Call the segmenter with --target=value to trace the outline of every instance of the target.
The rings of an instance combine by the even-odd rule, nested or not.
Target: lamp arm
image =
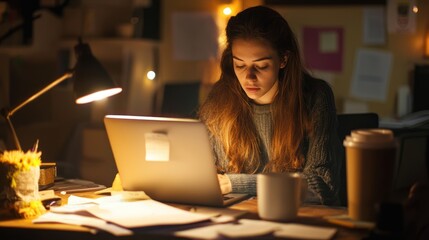
[[[49,90],[68,78],[72,77],[72,73],[70,72],[68,72],[64,74],[64,75],[57,79],[53,81],[53,82],[46,86],[38,92],[33,95],[24,101],[20,104],[15,107],[10,111],[9,112],[9,116],[11,116],[17,111],[30,102],[42,95]]]
[[[2,109],[1,114],[3,115],[7,122],[13,137],[17,150],[21,150],[22,149],[18,138],[16,132],[10,119],[11,116],[17,111],[29,103],[57,85],[67,79],[71,77],[72,77],[73,73],[71,72],[66,72],[66,73],[33,95],[12,109],[13,110]]]

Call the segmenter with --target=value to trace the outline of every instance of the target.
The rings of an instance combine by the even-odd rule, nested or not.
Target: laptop
[[[153,199],[164,202],[206,206],[219,207],[228,206],[248,198],[250,195],[230,193],[226,195],[222,195],[217,176],[217,170],[214,161],[207,131],[205,125],[200,121],[193,119],[154,117],[122,115],[106,115],[104,119],[105,126],[112,151],[119,174],[123,189],[129,191],[143,191]]]

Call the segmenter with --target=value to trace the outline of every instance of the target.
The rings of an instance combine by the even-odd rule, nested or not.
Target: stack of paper
[[[72,196],[68,199],[69,204],[59,207],[52,207],[49,212],[34,220],[33,223],[41,223],[54,222],[77,225],[85,226],[106,231],[119,236],[132,234],[131,228],[136,228],[163,225],[178,225],[194,223],[210,220],[211,216],[187,211],[170,206],[151,199],[128,202],[121,201],[121,198],[116,196],[110,197],[105,197],[94,199],[83,198]]]

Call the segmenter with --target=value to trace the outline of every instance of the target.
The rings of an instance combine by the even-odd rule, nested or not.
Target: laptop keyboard
[[[223,195],[223,200],[225,201],[233,198],[234,197]]]

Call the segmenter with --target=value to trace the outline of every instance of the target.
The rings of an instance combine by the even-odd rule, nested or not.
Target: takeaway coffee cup
[[[346,137],[343,143],[346,149],[347,194],[348,200],[348,213],[350,218],[354,220],[365,221],[375,221],[376,217],[376,206],[384,201],[388,198],[391,191],[395,164],[396,144],[392,131],[385,129],[361,129],[352,131],[350,135]]]
[[[297,216],[298,209],[301,203],[301,188],[303,179],[301,173],[263,173],[257,175],[257,190],[258,214],[261,219],[277,221],[289,221],[295,219]]]

